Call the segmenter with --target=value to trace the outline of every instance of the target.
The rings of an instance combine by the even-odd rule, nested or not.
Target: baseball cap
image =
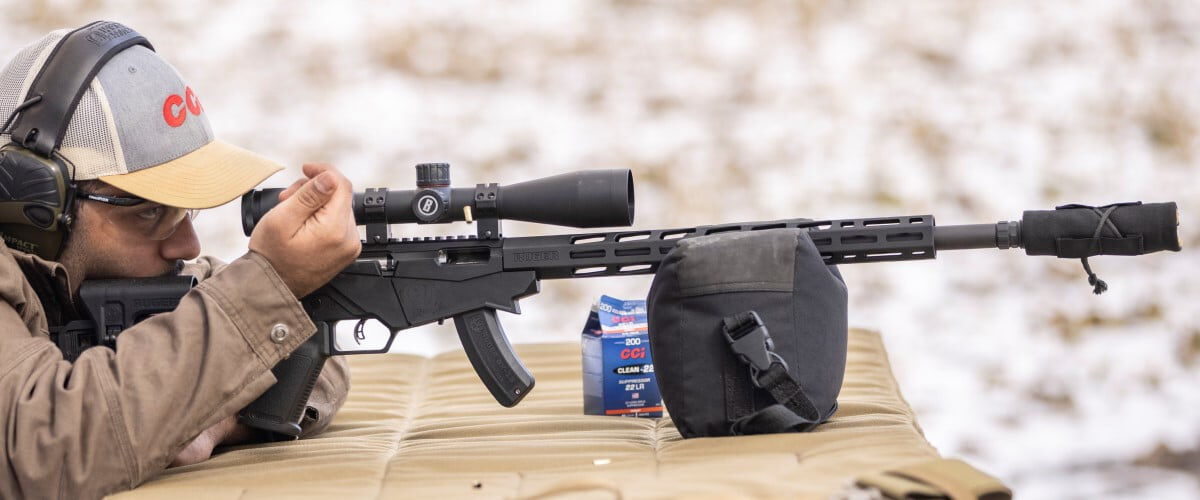
[[[186,84],[176,69],[147,47],[136,45],[117,53],[101,68],[84,93],[68,124],[59,152],[67,161],[73,179],[77,181],[97,179],[137,196],[169,206],[188,208],[210,208],[233,200],[281,169],[280,165],[259,155],[215,138],[203,106],[193,89]],[[0,72],[0,122],[24,100],[30,86],[57,45],[71,30],[58,30],[27,46]],[[0,140],[7,144],[12,138],[0,134]]]

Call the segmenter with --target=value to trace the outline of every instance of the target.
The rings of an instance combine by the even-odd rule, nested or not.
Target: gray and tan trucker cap
[[[120,52],[104,65],[83,95],[69,123],[59,151],[73,167],[72,175],[75,180],[97,179],[140,197],[170,206],[189,208],[209,208],[231,201],[282,169],[280,165],[256,154],[214,138],[205,110],[196,95],[173,67],[148,48],[138,45]],[[59,30],[51,33],[20,51],[0,73],[0,121],[8,117],[25,96],[31,84],[58,43],[71,30]],[[0,144],[10,143],[11,137],[0,134]]]

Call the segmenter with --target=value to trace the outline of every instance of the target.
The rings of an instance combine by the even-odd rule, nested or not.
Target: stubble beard
[[[78,220],[76,226],[69,236],[60,261],[66,269],[73,288],[70,294],[75,295],[81,281],[95,279],[114,279],[177,276],[182,273],[185,264],[182,259],[163,264],[157,269],[146,269],[147,264],[131,258],[119,248],[106,248],[111,246],[97,242],[86,224],[79,224]]]

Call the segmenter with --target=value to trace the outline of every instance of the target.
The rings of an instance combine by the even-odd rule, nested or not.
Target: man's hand
[[[168,466],[175,467],[195,464],[207,460],[216,446],[224,443],[229,435],[233,434],[238,425],[235,416],[230,416],[205,430],[183,449]]]
[[[361,251],[361,245],[352,210],[352,185],[332,164],[305,164],[302,169],[307,179],[301,179],[279,194],[280,203],[263,216],[251,234],[249,249],[264,256],[297,298],[302,298],[326,283],[353,261]]]

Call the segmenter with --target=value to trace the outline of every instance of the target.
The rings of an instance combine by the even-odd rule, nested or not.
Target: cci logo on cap
[[[185,93],[183,97],[177,94],[168,95],[163,104],[163,117],[166,123],[171,127],[178,127],[183,125],[186,120],[188,111],[194,115],[199,116],[203,110],[198,99],[190,87],[185,87]]]

